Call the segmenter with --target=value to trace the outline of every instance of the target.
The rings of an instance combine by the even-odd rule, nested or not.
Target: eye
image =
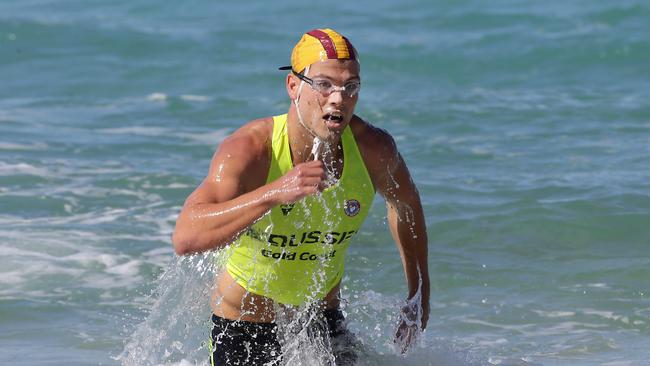
[[[320,90],[328,90],[332,87],[332,83],[327,80],[323,80],[319,79],[318,80],[314,80],[313,87]]]
[[[345,89],[346,90],[351,92],[354,91],[358,90],[360,86],[360,83],[358,82],[349,82],[344,85]]]
[[[350,96],[348,97],[353,97],[357,95],[360,89],[360,83],[358,82],[349,82],[344,85],[346,95]]]

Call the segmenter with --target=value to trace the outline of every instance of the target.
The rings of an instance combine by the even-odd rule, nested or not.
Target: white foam
[[[147,189],[178,189],[193,188],[194,186],[187,184],[180,183],[160,184],[152,184],[149,182],[145,182],[142,184],[142,188]]]
[[[119,263],[120,259],[117,255],[105,253],[98,253],[92,250],[88,250],[86,251],[81,251],[65,257],[66,260],[76,262],[80,264],[85,267],[91,266],[97,264],[101,264],[105,268],[109,268],[115,266]]]
[[[488,149],[489,148],[476,146],[477,147],[474,147],[470,148],[470,152],[474,155],[479,156],[487,156],[492,154],[493,152]]]
[[[542,366],[537,363],[533,363],[530,359],[526,357],[522,358],[512,358],[490,357],[488,360],[489,363],[493,365],[516,366]]]
[[[604,366],[631,366],[636,365],[638,364],[634,361],[613,361],[609,362],[605,362],[600,365]]]
[[[496,338],[498,339],[490,340],[479,340],[476,342],[478,345],[490,347],[498,346],[502,346],[507,344],[510,342],[506,339],[504,338]]]
[[[165,93],[156,92],[147,96],[147,100],[152,101],[157,101],[155,102],[162,101],[166,101],[168,97],[167,96]]]
[[[108,273],[116,274],[122,276],[134,276],[138,275],[140,266],[143,263],[139,260],[131,260],[121,264],[108,267],[106,271]]]
[[[27,298],[32,299],[41,299],[48,298],[52,297],[52,293],[50,291],[38,290],[25,290],[18,292],[12,288],[7,289],[0,289],[0,297],[4,300],[23,300]]]
[[[114,276],[110,276],[105,273],[88,273],[82,279],[84,287],[98,289],[102,289],[106,290],[111,289],[133,289],[142,283],[144,279],[141,275],[123,276],[125,275]]]
[[[168,256],[166,255],[174,254],[173,250],[171,246],[167,247],[162,247],[153,249],[146,252],[142,253],[143,256],[148,257],[155,257],[163,255]]]
[[[575,316],[576,313],[572,311],[549,311],[535,310],[531,310],[535,313],[543,317],[551,318],[555,318],[566,317]]]
[[[180,97],[182,100],[198,102],[202,102],[209,101],[210,98],[206,96],[198,95],[193,95],[189,94],[187,95],[181,95]]]
[[[176,133],[176,137],[177,136],[211,146],[215,146],[219,144],[230,134],[231,130],[230,128],[222,128],[207,132],[203,131],[198,133],[190,133],[184,132],[180,133]]]
[[[617,315],[613,312],[609,311],[605,311],[592,309],[583,309],[581,312],[586,315],[592,315],[606,319],[611,320],[627,322],[627,317],[625,317],[621,315]]]
[[[503,324],[492,322],[485,320],[466,317],[461,317],[454,319],[464,323],[478,325],[488,328],[492,331],[496,329],[501,330],[506,330],[510,332],[515,332],[524,335],[530,336],[538,334],[535,324]],[[578,323],[572,323],[573,326]]]
[[[0,272],[0,284],[5,285],[16,285],[21,283],[25,281],[25,279],[23,275],[24,271],[22,270],[20,271],[4,272]]]
[[[181,366],[191,366],[198,365],[191,362],[187,360],[183,359],[178,364],[174,364],[174,365]]]
[[[173,248],[171,241],[167,235],[167,239],[168,244],[163,247],[158,248],[145,252],[140,255],[144,258],[144,262],[152,264],[162,268],[166,267],[169,263],[175,256]]]
[[[29,175],[44,177],[49,177],[51,174],[49,170],[44,168],[38,167],[25,163],[17,163],[13,164],[0,161],[0,176],[5,176],[18,175],[22,174]]]
[[[45,150],[48,148],[48,144],[43,143],[22,144],[5,142],[0,142],[0,150],[4,150],[17,151],[15,150],[24,151],[32,151]]]
[[[24,230],[13,223],[12,230],[0,230],[0,235],[4,240],[0,245],[0,255],[3,259],[3,264],[0,268],[0,292],[9,297],[23,297],[41,282],[47,287],[48,280],[55,276],[69,276],[73,280],[65,279],[65,283],[74,283],[76,287],[103,289],[131,289],[145,282],[140,272],[143,265],[148,264],[162,267],[173,257],[171,245],[151,250],[144,255],[134,256],[122,253],[115,253],[113,247],[95,247],[96,243],[102,243],[106,238],[96,233],[91,228],[87,231],[79,230],[72,230],[64,232],[41,231],[32,229]],[[69,290],[65,288],[48,288],[42,290],[42,297],[51,297]],[[138,240],[152,241],[150,237],[143,238],[133,234],[122,234],[126,243]],[[29,228],[39,227],[31,220],[25,220]],[[46,227],[51,227],[51,223],[44,219]],[[110,239],[115,240],[117,235],[112,235]],[[4,228],[8,227],[0,224]]]
[[[109,134],[114,134],[135,135],[155,137],[162,136],[169,136],[170,132],[169,128],[148,126],[132,126],[130,127],[124,127],[112,128],[100,129],[99,132]]]

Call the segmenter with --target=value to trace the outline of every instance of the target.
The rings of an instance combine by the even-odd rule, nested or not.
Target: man
[[[246,124],[224,140],[213,157],[208,175],[197,189],[187,199],[177,221],[173,241],[176,252],[181,255],[228,247],[229,256],[225,270],[218,275],[211,303],[213,314],[213,364],[274,364],[282,360],[276,325],[277,309],[292,309],[309,304],[315,305],[332,338],[346,333],[340,309],[340,288],[345,252],[367,214],[376,191],[386,199],[389,227],[400,253],[408,287],[408,300],[395,338],[404,353],[412,343],[418,331],[426,326],[429,312],[429,282],[427,262],[427,235],[419,194],[391,136],[385,131],[375,127],[354,114],[361,84],[360,67],[356,51],[347,38],[330,29],[315,29],[303,35],[292,51],[290,71],[286,78],[286,88],[291,104],[286,115],[257,119]],[[345,357],[335,354],[337,364],[346,363]]]

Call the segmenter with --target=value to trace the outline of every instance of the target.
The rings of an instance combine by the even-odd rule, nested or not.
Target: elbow
[[[186,255],[198,253],[221,248],[230,243],[230,238],[226,237],[218,230],[205,231],[191,230],[177,227],[173,234],[171,239],[174,250],[177,255]]]
[[[222,241],[211,238],[205,235],[197,234],[186,234],[174,233],[172,237],[172,243],[176,254],[180,256],[199,253],[222,247],[224,244]]]
[[[174,233],[172,237],[172,242],[174,249],[175,253],[180,256],[187,255],[193,253],[192,246],[192,241],[187,237]]]
[[[176,255],[180,256],[184,256],[192,253],[191,252],[191,251],[185,247],[180,246],[178,245],[174,245],[174,250]]]

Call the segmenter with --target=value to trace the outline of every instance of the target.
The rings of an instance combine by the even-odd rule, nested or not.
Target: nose
[[[334,105],[338,105],[342,104],[343,100],[343,91],[339,89],[332,91],[328,97],[328,104]]]

